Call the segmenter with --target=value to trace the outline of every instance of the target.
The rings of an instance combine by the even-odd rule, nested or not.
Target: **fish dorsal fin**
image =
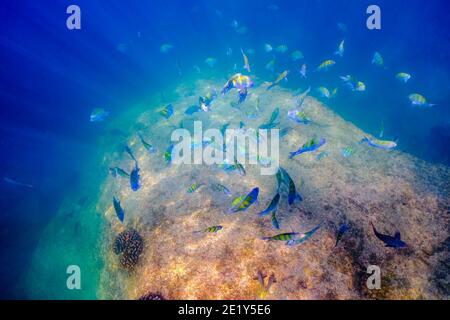
[[[394,237],[396,240],[400,240],[401,239],[401,235],[400,232],[397,231],[394,236]]]

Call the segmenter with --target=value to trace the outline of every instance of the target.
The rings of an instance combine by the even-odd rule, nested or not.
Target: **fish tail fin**
[[[271,83],[270,84],[267,88],[267,90],[269,90],[275,86],[275,83],[273,82]]]
[[[291,160],[295,157],[296,153],[297,152],[290,152],[289,155],[288,159],[289,158]]]

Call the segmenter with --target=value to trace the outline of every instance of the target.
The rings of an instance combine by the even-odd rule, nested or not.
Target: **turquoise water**
[[[327,223],[320,241],[309,243],[306,252],[318,250],[325,256],[341,218],[345,215],[356,228],[352,236],[365,250],[339,255],[353,267],[372,254],[384,258],[390,254],[375,246],[368,220],[374,221],[383,232],[399,229],[418,251],[431,253],[429,268],[417,267],[431,278],[441,273],[438,263],[446,258],[437,248],[445,245],[449,197],[447,180],[450,162],[449,51],[446,1],[378,1],[382,15],[382,30],[367,30],[367,1],[245,1],[237,3],[214,1],[77,1],[82,13],[81,30],[66,29],[67,3],[44,4],[30,0],[2,3],[0,37],[0,81],[2,172],[0,203],[3,214],[0,237],[2,298],[63,299],[136,298],[147,290],[159,291],[169,298],[245,298],[257,296],[250,274],[263,267],[289,279],[289,272],[240,246],[231,254],[224,244],[232,246],[234,233],[225,228],[219,244],[210,237],[202,245],[190,237],[191,231],[221,221],[219,211],[228,209],[229,203],[207,189],[214,178],[229,186],[234,197],[258,185],[261,189],[259,210],[273,197],[274,180],[260,177],[257,170],[250,166],[244,179],[205,168],[166,167],[164,157],[173,129],[181,125],[191,130],[194,119],[216,129],[228,122],[237,129],[242,121],[246,128],[256,128],[267,121],[277,106],[280,110],[279,128],[291,129],[281,144],[281,165],[287,168],[304,194],[304,201],[294,209],[280,208],[281,216],[292,224],[298,223],[305,230],[322,220]],[[236,107],[237,95],[234,90],[213,100],[213,112],[185,115],[184,111],[212,88],[219,92],[227,80],[237,72],[249,75],[255,83],[245,103]],[[128,276],[111,250],[115,237],[126,228],[135,227],[144,238],[145,248],[136,274]],[[439,284],[428,287],[405,265],[412,261],[397,253],[411,282],[385,298],[447,297],[449,292],[439,291]],[[207,296],[199,296],[201,278],[184,275],[198,263],[192,252],[209,260],[208,268],[230,272],[228,278],[204,272],[224,285]],[[133,163],[123,149],[128,144],[137,155],[144,183],[142,193],[130,194],[128,180],[112,179],[108,168],[118,165],[131,172]],[[140,276],[153,272],[163,278],[167,276],[157,265],[172,262],[186,287],[198,289],[182,292],[169,278],[165,289],[158,281],[146,283]],[[295,106],[295,95],[311,87],[304,110],[313,121],[311,126],[294,125],[285,115]],[[309,137],[322,135],[329,140],[324,149],[288,163],[284,156],[300,147]],[[248,271],[226,269],[230,266],[207,254],[211,250],[207,243],[246,262]],[[373,153],[358,142],[364,135],[396,142],[396,149],[385,153]],[[282,281],[271,290],[272,298],[324,298],[325,288],[300,297]],[[227,217],[224,222],[232,229],[240,220],[243,230],[261,236],[273,230],[247,217],[237,221]],[[82,271],[82,290],[67,290],[67,265],[78,265]],[[120,225],[111,210],[112,195],[119,195],[125,208],[125,223]],[[351,92],[340,77],[350,74],[366,85],[363,92]],[[187,199],[184,190],[201,177],[206,180],[206,190]],[[164,243],[158,251],[152,241],[162,231],[182,248],[173,248]],[[413,107],[408,99],[411,93],[421,93],[434,107]],[[335,298],[366,298],[353,284],[349,292],[335,288]],[[147,155],[137,136],[138,131],[159,150],[155,155]],[[90,122],[89,117],[95,108],[103,108],[109,113],[104,121]],[[183,226],[186,248],[167,225],[176,222]],[[286,69],[290,75],[270,92],[264,88]],[[174,105],[174,114],[167,122],[156,112],[168,104]],[[349,198],[358,197],[367,219],[358,216]],[[289,260],[281,248],[263,247],[274,252],[271,259]],[[325,72],[313,71],[328,58],[337,63]],[[422,231],[437,235],[418,242],[411,240]],[[307,270],[303,282],[314,283],[319,275]],[[380,52],[385,62],[379,66],[371,63],[375,52]],[[405,219],[399,203],[407,203],[412,218]],[[400,71],[412,75],[405,84],[395,77]],[[251,72],[245,71],[241,47],[250,61]],[[328,180],[317,171],[339,176],[342,182]],[[212,212],[208,218],[194,204],[201,203]],[[343,58],[334,54],[343,39],[345,43]],[[363,186],[372,192],[369,197],[358,193],[356,186]],[[261,250],[263,245],[245,238],[253,250]],[[325,86],[333,97],[325,98],[317,89]],[[243,286],[234,294],[229,290],[238,280]],[[321,276],[333,270],[330,257]],[[337,185],[341,186],[336,199],[330,195]],[[299,74],[304,63],[307,67],[306,79]],[[302,51],[297,61],[292,58],[294,51]],[[331,215],[324,214],[327,206],[334,208]],[[306,269],[319,265],[315,259]],[[426,211],[434,218],[421,218]],[[302,216],[298,222],[289,214]],[[266,65],[274,60],[273,71]],[[287,52],[276,49],[285,44]],[[326,156],[316,158],[323,151]]]

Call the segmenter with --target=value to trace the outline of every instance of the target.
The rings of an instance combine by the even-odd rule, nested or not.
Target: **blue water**
[[[450,110],[449,79],[450,51],[448,15],[448,1],[377,0],[382,12],[382,30],[366,29],[366,8],[374,1],[285,1],[275,0],[229,1],[138,1],[100,0],[54,1],[4,0],[0,5],[0,139],[2,153],[1,161],[0,204],[2,215],[0,227],[0,298],[29,298],[25,279],[33,253],[46,227],[55,216],[62,200],[70,196],[82,202],[95,201],[98,180],[108,172],[99,165],[102,154],[95,141],[109,132],[106,125],[89,123],[89,114],[94,107],[102,107],[111,112],[108,122],[118,118],[132,106],[156,94],[167,100],[175,83],[198,76],[225,80],[233,71],[234,64],[243,65],[240,48],[256,50],[254,55],[249,55],[254,73],[265,81],[273,81],[277,74],[263,68],[274,54],[277,58],[277,73],[290,68],[289,81],[282,86],[292,89],[323,86],[339,88],[339,94],[326,104],[342,117],[377,137],[383,121],[385,139],[398,139],[399,149],[429,162],[450,165]],[[339,75],[353,74],[366,83],[367,91],[356,95],[341,86]],[[274,48],[283,43],[292,51],[301,49],[306,59],[293,63],[290,56],[264,52],[263,43],[270,43]],[[82,14],[82,30],[66,29],[66,7],[71,4],[79,4]],[[411,107],[406,96],[415,92],[421,93],[436,106],[426,110]],[[330,57],[338,62],[328,73],[312,73],[314,68]],[[379,51],[385,59],[385,68],[377,68],[371,62],[374,51]],[[21,182],[34,185],[34,189],[12,185],[4,181],[2,177],[12,177]],[[413,78],[403,85],[394,76],[399,72],[409,72]],[[307,63],[310,71],[307,80],[301,79],[298,72],[302,62]],[[343,59],[332,55],[343,38],[346,46]],[[234,19],[248,30],[245,34],[236,33],[230,25]],[[204,61],[208,56],[217,58],[217,66],[211,70]],[[162,43],[170,43],[175,47],[166,54],[159,52]],[[336,27],[340,21],[349,29],[345,33]],[[90,173],[85,170],[92,170],[92,180],[82,181]],[[196,75],[194,64],[202,69],[201,75]],[[231,58],[225,54],[228,48],[234,49]],[[275,10],[267,8],[273,4],[279,7]]]

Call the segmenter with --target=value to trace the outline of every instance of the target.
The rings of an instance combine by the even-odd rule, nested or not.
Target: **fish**
[[[334,98],[337,94],[338,90],[338,88],[335,88],[331,91],[330,98]]]
[[[204,183],[194,183],[188,188],[187,193],[193,193],[200,189],[203,185],[204,187]]]
[[[346,147],[342,149],[342,152],[341,152],[344,157],[348,157],[352,156],[355,152],[353,148],[349,147]]]
[[[169,119],[173,114],[174,110],[172,104],[169,104],[162,109],[157,112],[166,119]]]
[[[130,184],[132,191],[136,191],[140,189],[141,185],[140,184],[140,177],[139,173],[140,169],[139,169],[137,161],[135,162],[135,166],[130,174]]]
[[[330,59],[323,62],[317,67],[316,71],[326,71],[332,66],[336,64],[336,62],[335,61]]]
[[[201,72],[201,70],[199,66],[198,65],[194,65],[193,68],[199,75]]]
[[[127,144],[125,147],[125,152],[131,157],[132,161],[133,159],[136,163],[137,161],[135,157],[134,154],[131,149]]]
[[[307,124],[311,123],[311,121],[306,115],[304,112],[294,109],[288,111],[287,116],[289,119],[299,124]]]
[[[407,73],[401,72],[396,75],[396,79],[397,79],[402,82],[405,83],[406,83],[411,79],[411,75]]]
[[[157,151],[157,149],[152,145],[145,141],[141,134],[138,134],[142,144],[143,144],[145,149],[150,153],[156,153]]]
[[[33,189],[34,187],[33,185],[25,183],[20,182],[13,178],[7,177],[3,177],[3,179],[6,183],[17,186]]]
[[[271,201],[268,207],[264,210],[258,213],[259,216],[264,216],[277,210],[280,198],[280,194],[278,192]]]
[[[235,29],[239,27],[239,24],[237,20],[233,20],[232,22],[231,20],[230,26]]]
[[[289,159],[293,159],[296,156],[306,152],[312,152],[318,149],[326,143],[326,142],[325,138],[321,138],[317,140],[318,139],[313,138],[313,139],[306,141],[297,151],[291,152],[290,151],[289,158]]]
[[[423,95],[417,93],[413,93],[408,96],[409,101],[410,101],[412,106],[425,107],[431,107],[436,105],[434,104],[428,103],[426,99]]]
[[[202,110],[203,109],[199,106],[197,105],[193,105],[189,107],[185,110],[185,114],[187,115],[191,115]]]
[[[163,53],[167,53],[172,49],[173,49],[174,46],[171,44],[165,43],[160,46],[160,52]]]
[[[264,51],[268,53],[272,51],[273,51],[273,47],[268,43],[265,43],[264,46]]]
[[[276,61],[277,60],[273,59],[271,60],[266,64],[265,69],[266,69],[272,72],[275,70],[275,65]]]
[[[245,176],[246,174],[246,172],[244,166],[235,159],[234,167],[235,165],[235,167],[238,171],[241,176]]]
[[[236,32],[237,33],[241,35],[246,34],[248,30],[249,29],[245,26],[242,26],[240,27],[235,30]]]
[[[227,57],[228,56],[232,56],[233,52],[232,48],[228,48],[226,52]]]
[[[220,131],[223,137],[224,135],[225,137],[225,133],[230,124],[231,123],[227,123],[225,124],[221,127]]]
[[[214,226],[208,227],[202,230],[196,231],[194,231],[194,234],[201,233],[216,233],[223,229],[223,227],[219,225],[220,226]]]
[[[347,27],[344,23],[340,22],[336,24],[338,25],[337,26],[340,31],[345,32],[347,31]]]
[[[394,141],[385,140],[381,140],[373,138],[373,139],[366,136],[360,141],[360,143],[367,142],[369,146],[375,147],[380,149],[389,150],[395,148],[397,145],[398,144]]]
[[[279,234],[272,236],[267,237],[263,237],[262,240],[269,241],[289,241],[294,239],[300,234],[296,232],[288,232],[290,233],[285,233]]]
[[[279,131],[279,136],[282,138],[287,135],[290,131],[292,129],[288,128],[284,128]]]
[[[343,80],[344,84],[345,85],[353,91],[358,91],[360,92],[365,91],[366,87],[364,83],[355,79],[354,77],[350,75],[345,75],[347,76],[341,76],[339,77]]]
[[[344,223],[345,224],[341,224],[337,232],[336,241],[334,248],[335,246],[336,248],[339,242],[342,238],[345,233],[349,230],[349,226],[348,225]]]
[[[341,57],[342,58],[344,54],[344,49],[345,51],[344,46],[345,40],[342,40],[339,45],[338,48],[338,49],[335,53],[335,55],[337,55]]]
[[[317,161],[318,160],[320,160],[328,156],[328,153],[325,151],[321,152],[316,156]]]
[[[287,79],[287,76],[289,72],[290,71],[286,70],[280,74],[274,82],[270,83],[270,84],[267,88],[267,90],[269,90],[280,83],[283,79]]]
[[[304,58],[304,56],[302,52],[298,50],[297,50],[291,53],[291,59],[294,61],[300,60]]]
[[[244,52],[242,48],[241,47],[241,52],[244,60],[244,64],[243,68],[246,70],[248,71],[246,72],[251,72],[251,67],[250,69],[249,61],[247,56]]]
[[[238,101],[238,105],[239,104],[245,101],[248,94],[248,90],[246,89],[239,89],[238,92],[239,97]]]
[[[211,110],[210,105],[210,101],[207,100],[207,98],[200,96],[199,99],[199,103],[200,109],[204,111],[205,112],[209,112]]]
[[[123,224],[125,213],[122,207],[121,206],[120,202],[114,195],[113,198],[113,204],[116,214],[117,217]]]
[[[233,200],[231,204],[232,206],[236,206],[238,204],[244,199],[245,195],[240,195],[242,196],[237,197]]]
[[[320,227],[322,223],[321,223],[315,227],[311,230],[307,232],[299,234],[296,238],[297,239],[292,239],[286,242],[286,245],[290,246],[294,246],[302,243],[309,239]]]
[[[205,63],[211,68],[213,68],[217,62],[218,61],[217,58],[211,57],[209,57],[205,59]]]
[[[302,93],[298,96],[297,102],[297,106],[300,107],[302,106],[306,98],[309,94],[311,90],[311,87],[307,87],[309,88],[307,89]]]
[[[288,47],[285,45],[280,45],[274,50],[280,53],[284,53],[288,51]]]
[[[101,122],[105,120],[109,115],[109,112],[102,108],[96,108],[92,110],[90,117],[90,122]]]
[[[277,126],[280,123],[276,123],[276,121],[279,115],[279,109],[278,107],[272,112],[271,117],[268,122],[268,123],[263,124],[259,126],[259,129],[271,129]]]
[[[296,190],[295,184],[293,180],[285,169],[281,167],[279,167],[279,171],[281,172],[282,178],[282,183],[284,183],[288,188],[288,204],[291,205],[295,202],[295,200],[303,201],[302,197],[301,196]]]
[[[371,225],[373,229],[375,236],[385,244],[385,247],[396,248],[403,248],[407,247],[407,244],[401,240],[401,236],[400,232],[396,232],[394,236],[386,235],[379,233],[376,229],[372,222],[371,221]]]
[[[282,190],[283,185],[287,183],[284,180],[283,174],[281,170],[279,168],[276,173],[277,188],[277,192],[280,193]]]
[[[371,63],[377,65],[375,66],[380,66],[380,67],[384,65],[384,60],[380,53],[379,52],[375,52]]]
[[[307,64],[304,63],[304,65],[303,63],[300,69],[300,73],[302,77],[302,78],[306,79],[307,77]]]
[[[130,174],[126,172],[122,169],[118,167],[113,167],[109,169],[113,177],[121,176],[122,177],[129,178],[130,176]]]
[[[385,122],[381,121],[380,131],[379,136],[379,138],[382,138],[384,134],[384,123]]]
[[[228,196],[229,197],[233,196],[232,195],[231,192],[228,188],[223,185],[219,183],[213,183],[211,186],[213,190],[218,192],[222,192]]]
[[[234,75],[226,82],[221,92],[223,95],[227,93],[230,90],[234,88],[238,89],[239,90],[252,88],[254,84],[250,77],[238,73]]]
[[[327,98],[329,99],[331,95],[329,90],[325,87],[321,87],[323,86],[317,88],[317,91],[321,97]]]
[[[250,206],[256,202],[258,197],[259,192],[259,188],[255,187],[252,191],[243,198],[242,199],[239,203],[235,204],[229,211],[231,213],[235,213],[247,210]]]
[[[165,153],[164,152],[164,157],[167,164],[171,164],[172,160],[172,153],[174,146],[174,144],[171,144],[167,149]]]
[[[359,81],[357,81],[355,86],[354,91],[361,92],[365,91],[366,90],[366,86],[363,82]]]

